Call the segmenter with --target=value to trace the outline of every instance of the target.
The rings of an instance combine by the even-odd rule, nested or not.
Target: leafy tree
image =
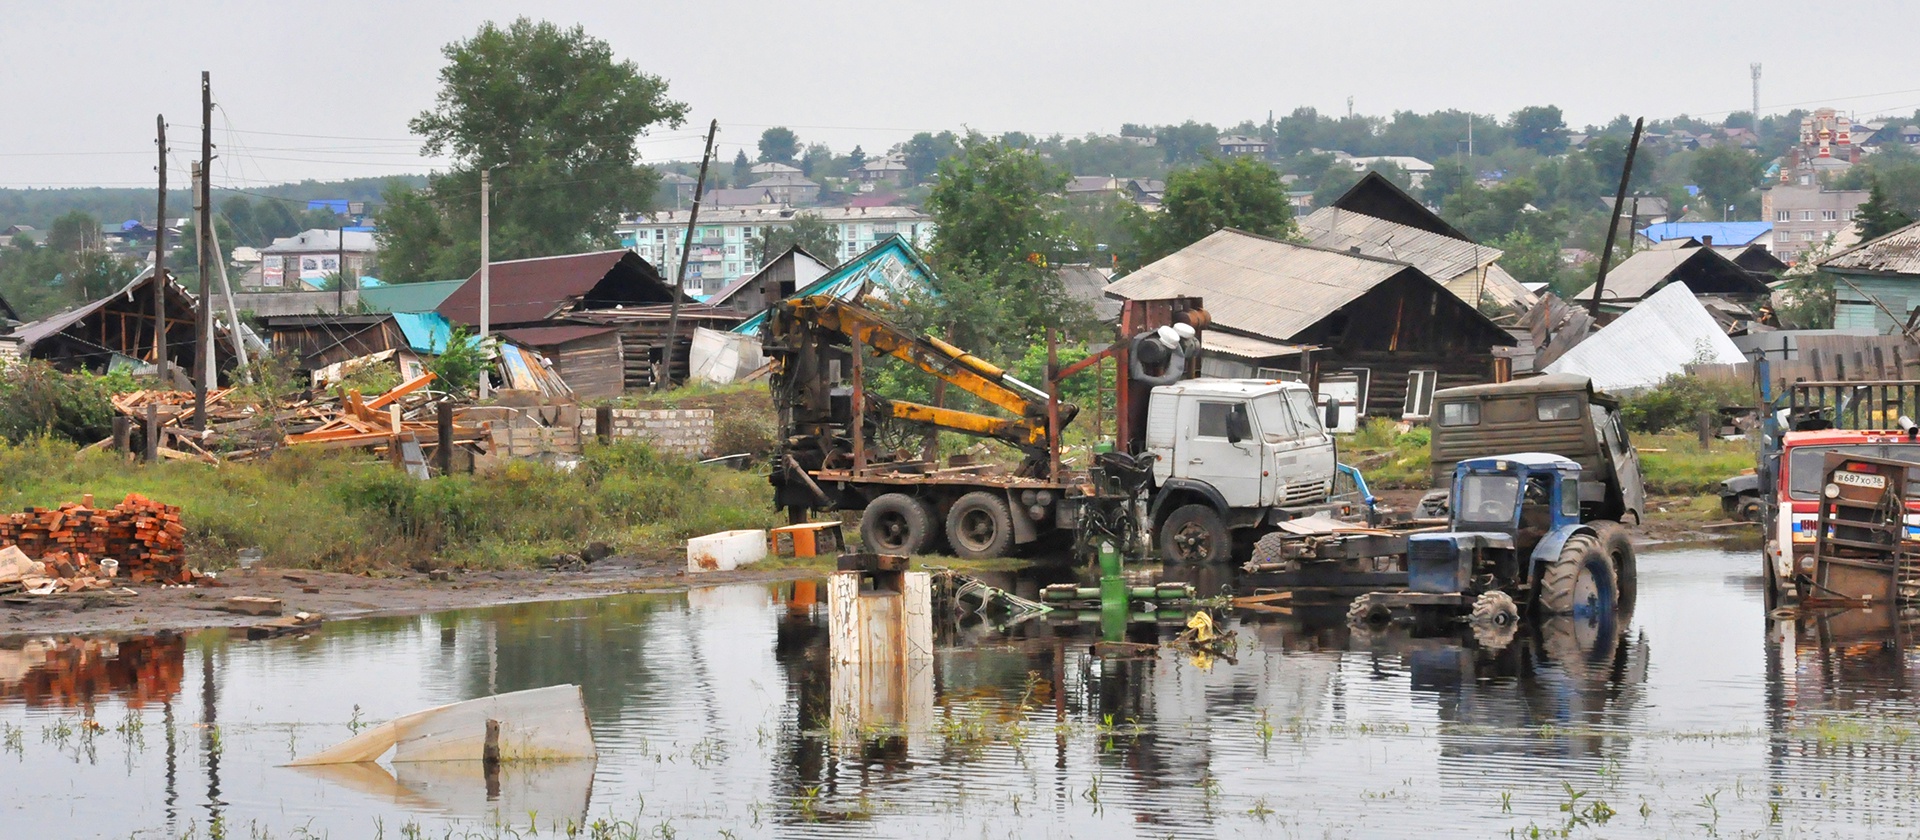
[[[197,219],[189,219],[180,229],[179,238],[180,248],[169,256],[168,267],[183,275],[196,274],[199,266]],[[215,214],[214,227],[221,251],[230,253],[237,240],[236,233],[224,215]]]
[[[49,230],[46,242],[47,246],[58,252],[70,254],[99,248],[101,244],[101,228],[98,219],[85,211],[75,209],[55,219]]]
[[[1486,242],[1518,232],[1524,232],[1540,240],[1553,243],[1557,251],[1562,216],[1558,213],[1543,211],[1530,207],[1535,197],[1536,185],[1528,179],[1518,177],[1488,188],[1472,184],[1449,197],[1442,210],[1442,217],[1476,240]]]
[[[1855,217],[1856,227],[1862,241],[1873,240],[1913,223],[1914,219],[1895,206],[1877,177],[1870,183],[1868,200],[1860,205]]]
[[[1721,144],[1695,152],[1689,169],[1692,178],[1715,211],[1722,211],[1729,206],[1745,202],[1752,196],[1766,163],[1754,155],[1732,144]],[[1722,215],[1716,212],[1710,215]]]
[[[1178,126],[1168,125],[1159,127],[1156,132],[1157,146],[1161,149],[1165,162],[1169,165],[1198,162],[1217,153],[1219,133],[1213,125],[1188,121]]]
[[[905,145],[905,162],[913,184],[924,183],[935,175],[943,162],[960,152],[960,141],[952,131],[944,131],[937,134],[926,132],[915,134]]]
[[[471,393],[477,386],[479,377],[489,366],[483,350],[466,327],[457,325],[451,331],[446,347],[441,348],[441,352],[427,363],[427,368],[435,374],[442,388],[451,392],[463,394]]]
[[[751,264],[759,266],[782,254],[790,247],[797,245],[829,266],[838,266],[841,244],[837,225],[829,223],[812,213],[797,213],[792,217],[791,224],[783,226],[766,226],[745,241],[746,257]]]
[[[1145,215],[1129,197],[1109,192],[1102,192],[1086,196],[1070,198],[1061,212],[1061,218],[1070,247],[1060,255],[1063,261],[1084,262],[1103,267],[1117,262],[1128,265],[1138,265],[1138,244],[1145,222]]]
[[[816,143],[808,146],[801,160],[800,166],[807,177],[816,181],[831,177],[840,177],[846,173],[837,171],[836,157],[828,145],[821,143]]]
[[[436,106],[410,121],[411,130],[424,138],[423,152],[453,158],[449,171],[432,175],[425,190],[390,184],[380,218],[383,268],[398,282],[470,275],[478,258],[480,171],[494,170],[493,258],[508,259],[568,253],[613,242],[611,230],[621,212],[647,208],[657,188],[657,172],[638,164],[634,140],[655,125],[679,126],[687,106],[666,98],[666,81],[641,72],[632,62],[616,60],[609,45],[577,26],[567,29],[522,18],[505,28],[487,22],[472,38],[447,45]]]
[[[1421,190],[1421,196],[1430,206],[1443,206],[1447,198],[1457,193],[1474,180],[1467,166],[1455,159],[1448,158],[1435,162],[1434,171],[1430,173]]]
[[[1295,234],[1293,215],[1287,192],[1273,167],[1252,158],[1214,159],[1196,167],[1169,173],[1160,212],[1147,216],[1142,240],[1142,262],[1149,262],[1178,250],[1228,226],[1264,236],[1287,238]]]
[[[251,243],[256,247],[263,247],[271,244],[276,239],[292,236],[300,232],[302,228],[285,201],[270,200],[261,202],[253,212],[259,237]],[[402,181],[396,181],[392,188],[411,190],[411,187]]]
[[[850,168],[857,168],[865,164],[868,159],[861,146],[856,145],[847,157],[847,161]]]
[[[1315,207],[1326,207],[1334,202],[1361,179],[1362,174],[1346,166],[1336,166],[1327,170],[1315,187],[1312,196],[1312,201]]]
[[[1549,155],[1564,151],[1567,143],[1566,128],[1561,110],[1556,106],[1524,106],[1510,116],[1510,127],[1515,145]]]
[[[731,171],[734,187],[739,188],[745,187],[754,180],[751,170],[751,165],[743,149],[736,153],[736,157],[733,162]]]
[[[778,126],[764,129],[758,143],[760,162],[773,162],[792,165],[800,153],[800,145],[797,135],[786,127]]]

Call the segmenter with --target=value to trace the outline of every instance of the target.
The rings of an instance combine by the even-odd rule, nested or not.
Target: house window
[[[1812,241],[1815,239],[1816,235],[1814,231],[1803,231],[1801,235],[1802,240],[1807,241]]]
[[[1790,233],[1786,231],[1779,231],[1775,233],[1774,238],[1776,242],[1785,242],[1790,241],[1791,237]]]
[[[1814,221],[1814,211],[1810,210],[1803,210],[1801,213],[1801,221]]]
[[[1786,222],[1791,221],[1791,210],[1777,210],[1774,215],[1776,222]]]
[[[1838,218],[1838,213],[1834,210],[1823,210],[1821,213],[1821,217],[1823,221],[1836,221]]]

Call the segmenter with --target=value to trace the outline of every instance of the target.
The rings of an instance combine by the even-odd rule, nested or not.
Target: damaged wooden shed
[[[1505,359],[1496,359],[1493,348],[1514,346],[1515,338],[1411,263],[1284,241],[1224,228],[1105,287],[1108,295],[1123,299],[1146,300],[1187,296],[1204,298],[1214,326],[1203,338],[1203,367],[1239,361],[1241,369],[1221,370],[1214,375],[1254,376],[1265,370],[1291,371],[1314,383],[1339,373],[1355,377],[1362,413],[1381,416],[1424,415],[1417,395],[1409,402],[1410,383],[1419,382],[1420,391],[1494,381],[1506,376]],[[1205,349],[1208,343],[1232,343],[1217,354]]]
[[[115,293],[45,318],[15,327],[10,337],[18,341],[18,352],[22,357],[43,360],[65,370],[107,371],[117,358],[150,364],[156,361],[156,336],[164,330],[167,361],[183,370],[192,370],[197,350],[196,329],[198,306],[196,299],[167,272],[165,282],[156,282],[151,266]],[[234,358],[225,328],[215,325],[215,358],[218,369],[230,369]],[[163,294],[164,316],[156,324],[154,295]]]

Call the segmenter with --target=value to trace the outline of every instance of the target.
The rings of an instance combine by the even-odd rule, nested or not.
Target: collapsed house
[[[43,360],[65,370],[86,370],[98,373],[122,367],[133,367],[157,362],[158,339],[164,337],[166,361],[183,371],[193,370],[198,345],[196,327],[199,312],[198,301],[167,272],[159,283],[150,267],[115,293],[51,316],[16,327],[11,334],[20,357]],[[231,369],[233,358],[226,328],[216,325],[214,349],[217,369]],[[155,295],[160,295],[164,314],[155,318]]]
[[[1122,299],[1143,300],[1189,296],[1202,298],[1214,324],[1203,336],[1201,370],[1204,375],[1230,377],[1294,376],[1320,386],[1323,403],[1339,383],[1351,395],[1355,415],[1424,416],[1425,396],[1435,388],[1502,380],[1506,371],[1492,350],[1515,345],[1515,340],[1491,320],[1412,264],[1353,252],[1297,244],[1225,228],[1106,286],[1106,294]]]
[[[932,270],[903,235],[894,234],[871,248],[787,296],[797,298],[826,294],[849,300],[868,294],[883,298],[897,298],[916,290],[934,289],[936,285]],[[768,315],[764,308],[732,329],[736,334],[758,336]]]
[[[1771,291],[1765,281],[1726,257],[1718,249],[1704,246],[1693,240],[1683,240],[1671,245],[1665,244],[1637,252],[1607,272],[1604,287],[1600,292],[1600,309],[1603,317],[1628,311],[1671,285],[1682,285],[1720,318],[1727,329],[1738,329],[1739,323],[1756,321],[1758,308],[1766,302]],[[1588,304],[1594,299],[1596,285],[1590,285],[1574,296],[1575,304]]]
[[[1656,387],[1668,377],[1686,372],[1690,364],[1738,365],[1747,359],[1700,300],[1682,283],[1666,285],[1544,367],[1546,373],[1574,374],[1588,377],[1596,389],[1615,394]]]
[[[1410,263],[1476,309],[1484,302],[1514,313],[1523,312],[1535,302],[1535,295],[1496,263],[1505,252],[1481,244],[1454,227],[1377,172],[1369,172],[1337,200],[1296,222],[1308,245]]]

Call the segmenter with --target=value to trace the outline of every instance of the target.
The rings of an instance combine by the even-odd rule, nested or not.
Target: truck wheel
[[[1376,598],[1374,593],[1366,593],[1357,597],[1350,602],[1347,615],[1347,620],[1350,626],[1361,627],[1377,627],[1389,623],[1392,618],[1392,608],[1382,599]]]
[[[1233,549],[1231,536],[1221,516],[1209,506],[1189,503],[1174,510],[1161,525],[1159,536],[1159,547],[1165,561],[1197,564],[1227,560]]]
[[[1518,609],[1512,598],[1504,591],[1492,590],[1479,595],[1474,602],[1469,620],[1476,625],[1505,627],[1516,624],[1519,619]]]
[[[884,554],[912,556],[925,553],[935,536],[934,518],[930,509],[920,501],[903,493],[889,493],[880,496],[869,503],[862,516],[859,534],[867,551]]]
[[[1568,538],[1558,557],[1543,569],[1536,595],[1538,610],[1544,615],[1570,615],[1591,619],[1610,615],[1618,603],[1617,580],[1611,559],[1602,549],[1600,541],[1591,534],[1576,534]]]
[[[974,491],[963,496],[952,506],[947,518],[947,537],[956,556],[966,559],[985,559],[1006,556],[1012,546],[1014,538],[1011,509],[1004,497],[985,491]]]
[[[1753,495],[1741,495],[1736,505],[1735,516],[1738,520],[1749,522],[1761,522],[1763,506],[1760,499]]]
[[[1602,521],[1591,523],[1597,533],[1600,550],[1607,555],[1613,566],[1619,611],[1631,611],[1637,596],[1637,560],[1628,529],[1620,523]]]

